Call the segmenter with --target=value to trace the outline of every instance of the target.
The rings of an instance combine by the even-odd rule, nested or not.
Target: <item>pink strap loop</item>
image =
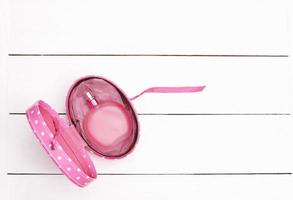
[[[143,91],[139,94],[131,98],[130,99],[130,100],[134,100],[139,97],[145,93],[185,93],[200,92],[204,90],[205,86],[189,86],[187,87],[152,87],[147,89]]]

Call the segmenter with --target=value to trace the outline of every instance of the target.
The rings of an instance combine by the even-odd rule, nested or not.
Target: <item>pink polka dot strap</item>
[[[96,171],[94,166],[88,154],[85,149],[82,141],[79,135],[76,130],[72,127],[67,125],[59,116],[57,112],[52,109],[49,105],[42,101],[39,101],[27,110],[26,115],[30,125],[36,137],[48,154],[64,174],[73,182],[78,186],[83,187],[89,183],[96,178]]]

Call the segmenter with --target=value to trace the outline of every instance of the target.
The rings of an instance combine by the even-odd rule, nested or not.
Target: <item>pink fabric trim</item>
[[[204,90],[205,86],[195,86],[191,87],[152,87],[147,89],[143,91],[139,94],[131,98],[130,99],[130,100],[134,100],[139,97],[145,93],[187,93],[196,92],[200,92]]]

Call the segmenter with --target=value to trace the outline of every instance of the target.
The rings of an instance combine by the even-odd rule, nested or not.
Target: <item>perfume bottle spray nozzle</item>
[[[94,96],[90,93],[92,92],[87,91],[89,92],[86,92],[85,96],[86,98],[87,103],[88,101],[89,106],[94,107],[98,105],[98,103]]]

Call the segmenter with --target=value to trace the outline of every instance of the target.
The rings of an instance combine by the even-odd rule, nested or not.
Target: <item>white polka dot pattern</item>
[[[82,167],[78,162],[74,162],[69,156],[63,149],[64,149],[58,141],[56,134],[50,131],[40,109],[40,107],[48,112],[52,118],[58,120],[58,125],[63,128],[68,127],[62,119],[58,117],[58,113],[51,109],[49,105],[42,101],[38,101],[37,103],[27,110],[26,114],[30,125],[34,132],[38,140],[52,159],[64,174],[73,182],[78,186],[83,187],[96,178],[96,171],[92,162],[84,148],[74,154],[78,157],[82,158],[84,163]]]

